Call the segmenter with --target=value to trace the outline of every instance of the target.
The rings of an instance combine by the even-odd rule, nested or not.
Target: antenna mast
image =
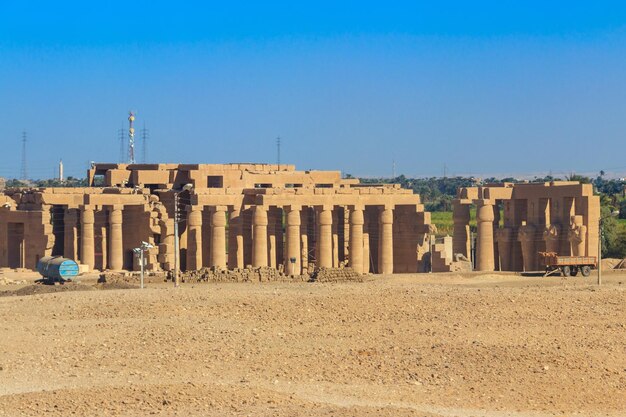
[[[135,158],[134,139],[135,130],[134,129],[134,124],[135,116],[133,112],[131,111],[128,118],[129,122],[129,155],[128,153],[129,159],[129,163],[131,164],[135,164],[136,162]]]

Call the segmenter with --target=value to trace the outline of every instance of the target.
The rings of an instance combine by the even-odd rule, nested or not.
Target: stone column
[[[65,210],[64,221],[64,257],[74,260],[78,261],[78,249],[77,245],[78,239],[77,233],[78,213],[76,209],[69,208]]]
[[[305,207],[300,211],[301,223],[300,229],[301,251],[301,267],[303,271],[308,271],[308,235],[309,213],[309,207]]]
[[[277,217],[275,208],[271,206],[268,212],[268,266],[271,268],[278,268],[277,261],[277,242],[276,217]]]
[[[174,228],[174,219],[170,217],[167,210],[167,206],[163,203],[158,203],[155,208],[158,212],[159,223],[159,228],[161,237],[161,241],[158,247],[158,260],[164,270],[172,270],[174,262],[174,236],[173,232]]]
[[[518,230],[518,239],[521,243],[524,271],[533,271],[537,270],[537,255],[535,234],[536,230],[533,225],[529,225],[523,220],[521,225]]]
[[[167,270],[172,270],[174,267],[174,219],[163,216],[159,222],[161,234],[161,243],[159,246],[159,257],[163,268]]]
[[[212,229],[211,225],[213,212],[212,209],[212,205],[202,210],[202,222],[201,233],[202,247],[201,251],[202,255],[202,264],[205,268],[212,265],[211,259],[212,253],[211,243],[212,241]]]
[[[254,209],[248,206],[244,206],[240,214],[242,221],[241,221],[243,240],[244,267],[252,267],[253,249],[253,211]]]
[[[481,271],[494,271],[494,237],[493,226],[494,216],[493,205],[488,202],[483,200],[478,203],[476,215],[477,227],[476,260],[476,270]]]
[[[501,270],[500,261],[499,263],[500,258],[499,251],[499,246],[497,245],[496,234],[500,226],[500,206],[496,200],[496,202],[493,207],[494,213],[494,220],[493,224],[494,234],[494,270]]]
[[[268,267],[268,250],[267,241],[268,237],[267,232],[268,221],[267,208],[262,206],[255,206],[253,210],[253,254],[252,263],[253,267]]]
[[[379,255],[380,263],[380,273],[385,274],[393,274],[393,209],[386,207],[380,211],[379,223],[380,225],[380,257]]]
[[[344,215],[343,232],[344,239],[343,240],[343,246],[344,260],[349,260],[349,251],[350,241],[349,237],[350,233],[350,222],[349,218],[350,214],[350,209],[348,206],[344,206],[343,209]]]
[[[368,268],[364,268],[364,264],[363,229],[364,221],[363,208],[359,207],[354,207],[350,214],[349,221],[350,219],[350,233],[349,264],[356,273],[367,273]]]
[[[123,252],[122,211],[123,206],[115,205],[111,207],[109,214],[109,224],[110,228],[109,245],[109,269],[114,270],[119,270],[123,269]]]
[[[323,267],[332,268],[333,264],[332,251],[332,206],[323,206],[319,212],[319,255],[318,257],[319,267]]]
[[[186,270],[198,270],[203,267],[202,246],[202,213],[203,207],[194,205],[195,206],[188,206],[187,221],[187,259]]]
[[[93,269],[95,264],[94,241],[94,227],[95,217],[93,208],[89,206],[81,206],[81,263],[89,266],[90,269]]]
[[[108,232],[109,227],[104,220],[105,216],[102,217],[104,211],[98,211],[96,208],[95,215],[94,240],[95,263],[94,268],[100,267],[100,269],[105,270],[109,268],[108,263],[109,258],[108,255],[109,250],[108,237],[109,233]],[[98,257],[98,250],[102,251]],[[101,265],[97,264],[100,259]],[[99,220],[98,217],[101,217]]]
[[[285,238],[283,228],[283,211],[282,207],[277,207],[274,212],[274,232],[276,251],[276,269],[279,265],[284,264],[285,259],[285,245],[284,240]]]
[[[225,215],[226,211],[226,206],[216,206],[212,208],[211,215],[211,266],[218,268],[226,268],[226,233],[225,229],[226,223],[226,219]]]
[[[338,211],[333,209],[332,212],[332,259],[333,267],[338,268],[339,266],[339,218]]]
[[[243,219],[239,207],[235,207],[230,213],[229,218],[229,232],[228,255],[228,266],[230,269],[239,268],[244,268],[244,252],[243,229]]]
[[[454,223],[453,234],[453,250],[454,254],[463,254],[468,260],[470,257],[470,205],[466,204],[462,204],[457,200],[453,200],[453,219]]]
[[[301,223],[300,210],[300,206],[288,206],[286,209],[286,256],[284,262],[284,269],[287,274],[294,275],[301,275],[301,262],[300,229]],[[293,257],[295,259],[295,263],[290,262]]]
[[[371,272],[370,267],[371,269],[371,258],[370,241],[369,218],[367,215],[367,212],[364,208],[363,240],[363,273],[367,274]]]
[[[496,238],[498,247],[498,251],[500,259],[500,270],[505,271],[512,271],[511,258],[511,248],[513,240],[513,230],[507,227],[503,228],[498,228],[496,231]]]

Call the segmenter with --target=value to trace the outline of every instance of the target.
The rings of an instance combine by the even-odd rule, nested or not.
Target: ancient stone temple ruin
[[[155,246],[147,255],[147,269],[152,270],[171,270],[174,266],[175,251],[174,224],[178,221],[180,266],[182,270],[196,270],[203,267],[229,268],[272,267],[297,275],[313,266],[333,268],[348,265],[360,273],[416,272],[423,269],[423,255],[428,252],[429,213],[425,212],[419,196],[396,185],[361,185],[357,179],[342,179],[339,171],[297,171],[290,165],[250,164],[189,165],[177,164],[94,164],[88,172],[89,188],[7,189],[0,197],[0,266],[34,268],[38,258],[48,255],[62,255],[98,270],[137,270],[139,265],[131,250],[145,241]]]
[[[481,271],[536,271],[542,269],[537,252],[554,252],[560,255],[596,256],[598,251],[600,208],[599,197],[593,195],[592,185],[575,182],[558,181],[545,183],[498,184],[458,189],[457,199],[453,201],[454,210],[453,215],[454,221],[453,252],[470,258],[471,240],[470,225],[472,206],[476,211],[475,269]]]

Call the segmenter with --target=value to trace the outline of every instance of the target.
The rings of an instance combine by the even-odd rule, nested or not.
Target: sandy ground
[[[167,284],[149,284],[148,289],[94,290],[88,278],[74,291],[0,297],[0,415],[101,416],[365,416],[519,416],[626,415],[626,274],[607,273],[602,288],[591,284],[596,278],[522,277],[510,274],[470,274],[401,275],[380,277],[361,283],[200,284],[176,289]],[[15,291],[20,285],[3,285],[0,291]]]

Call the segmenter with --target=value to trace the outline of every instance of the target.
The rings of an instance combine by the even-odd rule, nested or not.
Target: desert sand
[[[7,416],[403,416],[626,416],[626,273],[605,273],[603,286],[597,288],[593,274],[590,278],[524,277],[513,274],[435,274],[370,276],[364,282],[330,283],[183,284],[179,289],[168,283],[150,282],[145,289],[102,289],[91,276],[80,283],[54,287],[52,294],[31,290],[36,275],[4,271],[7,284],[0,287],[0,363],[0,415]]]

